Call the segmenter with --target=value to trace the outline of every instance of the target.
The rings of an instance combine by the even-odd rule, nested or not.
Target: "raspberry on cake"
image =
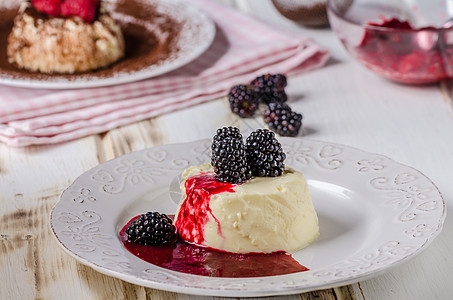
[[[21,68],[31,71],[46,73],[55,73],[70,74],[78,72],[85,72],[108,66],[117,61],[124,56],[125,46],[124,40],[120,25],[114,20],[98,0],[34,0],[23,2],[15,19],[12,30],[8,38],[7,53],[9,62],[14,63]]]
[[[174,224],[180,237],[186,241],[201,246],[234,253],[253,253],[292,252],[302,248],[313,242],[319,235],[318,218],[304,176],[299,172],[284,166],[283,161],[286,157],[272,132],[260,129],[252,133],[247,140],[244,151],[239,147],[231,147],[233,154],[217,150],[225,144],[226,148],[233,143],[239,144],[242,139],[236,128],[224,128],[218,130],[214,140],[212,156],[214,163],[228,157],[230,161],[220,167],[207,164],[190,167],[182,173],[183,180],[181,184],[182,198],[177,210]],[[244,180],[235,180],[243,173],[217,180],[219,169],[221,173],[234,174],[242,169],[254,171],[254,176]],[[243,166],[244,161],[249,166]]]

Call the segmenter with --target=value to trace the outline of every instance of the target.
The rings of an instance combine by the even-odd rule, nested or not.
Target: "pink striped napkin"
[[[287,75],[309,70],[322,66],[328,58],[328,52],[306,37],[287,34],[270,27],[248,16],[209,0],[189,0],[205,10],[224,34],[217,34],[212,46],[199,58],[185,66],[164,75],[146,80],[109,87],[71,90],[49,90],[27,89],[5,86],[0,86],[0,141],[12,146],[26,146],[36,144],[58,143],[106,131],[120,126],[194,105],[224,96],[234,84],[249,82],[256,77],[265,73],[283,73]]]

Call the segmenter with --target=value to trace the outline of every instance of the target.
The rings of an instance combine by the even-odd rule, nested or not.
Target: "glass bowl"
[[[331,27],[350,54],[359,62],[379,75],[394,81],[411,84],[427,84],[453,77],[453,0],[328,0],[327,9],[329,20]]]

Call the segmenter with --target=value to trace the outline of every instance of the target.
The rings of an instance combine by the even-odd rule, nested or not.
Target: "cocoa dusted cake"
[[[7,51],[8,61],[17,64],[20,68],[35,72],[68,74],[91,71],[111,65],[124,56],[125,44],[120,25],[112,18],[99,0],[33,0],[23,2],[14,21],[14,25],[8,39]]]

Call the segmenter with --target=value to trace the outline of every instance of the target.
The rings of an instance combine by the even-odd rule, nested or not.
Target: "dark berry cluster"
[[[250,134],[246,141],[246,153],[250,162],[252,174],[255,176],[263,176],[274,177],[282,175],[284,168],[284,160],[286,159],[286,155],[283,151],[281,145],[276,138],[274,132],[264,129],[258,129]]]
[[[238,128],[232,127],[225,127],[217,130],[217,134],[213,137],[211,162],[218,181],[222,182],[237,183],[242,183],[254,176],[268,176],[273,177],[282,175],[284,168],[284,161],[286,156],[282,149],[281,145],[276,138],[274,133],[266,129],[259,129],[251,133],[244,144],[243,140]]]
[[[242,183],[252,177],[249,165],[245,157],[245,146],[243,142],[242,135],[239,133],[239,129],[234,127],[227,127],[217,130],[217,134],[213,137],[211,162],[218,181],[222,182],[237,183]]]
[[[261,101],[267,104],[274,102],[279,102],[281,103],[287,101],[287,96],[285,90],[286,85],[287,87],[287,80],[285,76],[281,74],[277,74],[273,75],[269,74],[265,74],[254,79],[250,84],[254,89],[261,99]]]
[[[230,126],[228,127],[224,127],[217,130],[216,134],[213,138],[213,141],[220,141],[228,137],[231,137],[237,139],[241,139],[242,141],[242,136],[239,129],[239,128],[234,127]]]
[[[158,212],[148,212],[141,215],[136,219],[132,221],[125,231],[128,237],[129,242],[137,243],[143,245],[158,245],[173,242],[175,242],[177,238],[176,229],[171,220],[166,214],[161,214]]]
[[[240,84],[232,87],[228,95],[230,106],[232,111],[242,117],[252,117],[259,108],[260,103],[265,104],[266,108],[263,115],[265,123],[275,132],[282,136],[295,136],[298,134],[302,124],[302,115],[293,111],[286,102],[288,97],[285,91],[287,84],[287,78],[281,74],[264,74],[254,79],[248,85]]]
[[[274,102],[269,104],[263,114],[264,120],[270,128],[278,133],[283,136],[295,136],[297,135],[302,124],[302,115],[298,113],[293,111],[287,104],[283,103],[278,103]]]
[[[259,99],[257,94],[254,89],[250,86],[240,84],[242,85],[237,85],[232,88],[231,89],[228,95],[228,97],[231,109],[233,112],[244,118],[253,116],[255,112],[259,107]]]

